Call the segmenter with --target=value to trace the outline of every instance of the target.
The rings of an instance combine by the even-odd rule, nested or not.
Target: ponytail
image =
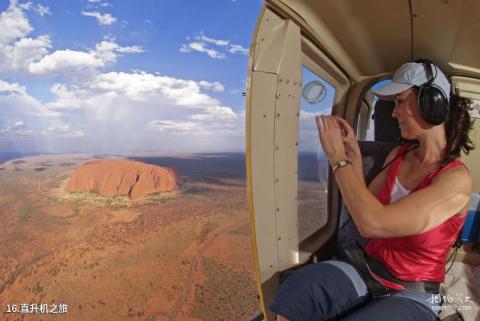
[[[472,105],[472,100],[452,94],[450,97],[449,109],[444,123],[445,127],[446,137],[447,142],[444,155],[442,162],[442,166],[454,160],[460,156],[461,151],[468,155],[471,150],[475,147],[469,136],[469,132],[473,126],[473,120],[470,116],[469,111]]]

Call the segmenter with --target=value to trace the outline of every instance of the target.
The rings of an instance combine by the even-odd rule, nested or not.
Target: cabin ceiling
[[[480,78],[480,1],[475,0],[272,0],[267,0],[268,5],[280,12],[292,14],[301,26],[304,33],[315,40],[327,54],[355,80],[361,77],[371,77],[386,73],[391,73],[403,63],[419,58],[429,58],[438,64],[447,74],[468,76]]]

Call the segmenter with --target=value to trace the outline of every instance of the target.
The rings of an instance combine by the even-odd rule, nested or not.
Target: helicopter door
[[[329,184],[326,158],[321,150],[313,116],[322,113],[330,114],[333,106],[341,104],[349,87],[349,82],[340,70],[318,49],[302,35],[299,26],[289,19],[283,19],[268,8],[264,8],[258,20],[250,51],[247,99],[247,178],[249,205],[257,269],[258,286],[263,313],[270,320],[274,319],[271,314],[266,314],[268,305],[279,287],[281,272],[305,262],[336,232],[336,214],[329,206],[332,194],[327,192]]]

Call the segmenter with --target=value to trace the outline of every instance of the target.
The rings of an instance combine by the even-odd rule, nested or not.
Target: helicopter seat
[[[391,150],[399,145],[400,137],[401,139],[398,123],[392,116],[394,105],[393,101],[378,100],[375,105],[374,114],[374,125],[375,131],[374,133],[375,141],[359,141],[359,145],[361,150],[363,161],[363,172],[367,186],[379,172],[382,168],[385,160]],[[361,245],[365,245],[367,239],[363,238],[358,231],[344,203],[342,201],[340,213],[337,244],[339,250],[338,253],[343,253],[339,249],[343,249],[345,245],[353,240],[357,241]]]

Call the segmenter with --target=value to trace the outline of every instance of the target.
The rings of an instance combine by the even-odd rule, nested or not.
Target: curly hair
[[[462,150],[465,154],[469,154],[469,152],[475,148],[473,143],[469,136],[469,133],[473,126],[474,121],[470,116],[469,112],[472,107],[472,100],[470,99],[452,94],[450,97],[449,109],[444,123],[445,127],[447,143],[442,163],[444,165],[459,157]]]

